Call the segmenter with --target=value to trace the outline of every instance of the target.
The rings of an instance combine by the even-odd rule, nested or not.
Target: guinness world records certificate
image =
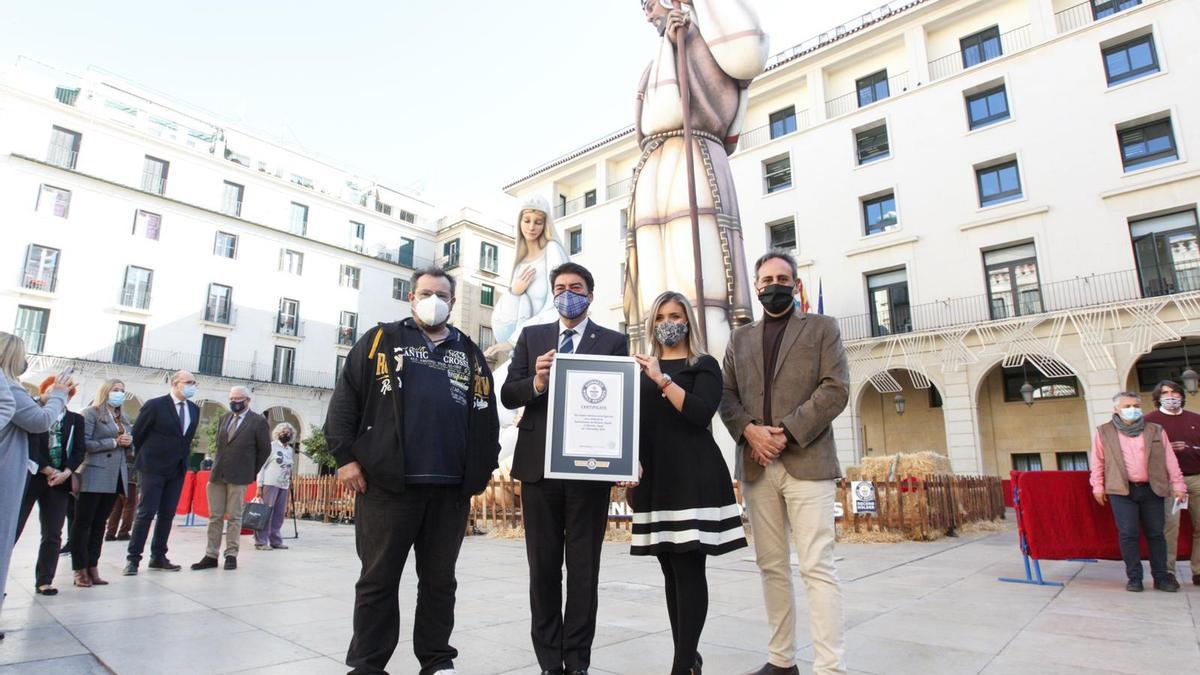
[[[547,478],[611,481],[638,481],[639,475],[640,368],[633,358],[584,354],[557,354],[551,368],[547,422],[545,474]]]

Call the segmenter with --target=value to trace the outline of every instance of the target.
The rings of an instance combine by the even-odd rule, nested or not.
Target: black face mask
[[[230,408],[232,412],[240,414],[246,409],[247,405],[247,401],[230,401]]]
[[[775,315],[782,314],[794,305],[794,286],[778,284],[773,284],[766,287],[758,293],[758,297],[764,308],[769,313]]]
[[[290,434],[281,434],[279,437],[279,441],[283,444],[289,444],[292,438]]]

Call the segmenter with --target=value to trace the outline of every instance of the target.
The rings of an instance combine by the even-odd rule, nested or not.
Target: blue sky
[[[73,72],[95,65],[198,106],[241,121],[248,127],[424,193],[447,209],[470,204],[492,211],[509,208],[498,189],[542,162],[631,122],[633,92],[656,37],[634,0],[463,0],[459,2],[403,0],[347,0],[337,3],[308,0],[211,0],[204,2],[57,0],[9,0],[0,25],[0,59],[10,66],[20,54]],[[881,4],[883,0],[757,0],[755,4],[772,38],[773,53]]]

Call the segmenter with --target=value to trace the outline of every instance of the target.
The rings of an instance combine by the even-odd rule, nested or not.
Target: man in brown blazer
[[[263,416],[250,410],[250,392],[246,387],[236,386],[230,390],[230,412],[220,418],[214,464],[207,485],[207,495],[210,513],[207,532],[207,554],[190,568],[194,570],[211,569],[217,567],[222,533],[222,519],[228,519],[225,529],[226,545],[224,570],[236,569],[240,540],[241,522],[247,488],[271,453],[269,424]]]
[[[806,587],[815,656],[814,673],[844,673],[842,595],[834,563],[834,523],[835,481],[841,474],[830,422],[844,410],[848,399],[848,366],[836,321],[826,316],[802,313],[795,305],[794,296],[798,289],[795,258],[784,251],[768,251],[755,264],[755,287],[765,312],[762,319],[733,331],[724,361],[724,394],[719,414],[738,445],[740,468],[771,630],[768,662],[754,675],[788,675],[798,673],[795,661],[795,604],[790,562],[789,535],[797,550],[801,577]]]

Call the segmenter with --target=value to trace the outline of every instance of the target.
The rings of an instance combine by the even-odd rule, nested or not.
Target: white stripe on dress
[[[739,526],[722,532],[708,532],[695,529],[680,531],[661,531],[644,534],[633,534],[631,543],[633,547],[644,547],[662,543],[680,544],[698,541],[704,545],[718,546],[744,538],[744,529]]]
[[[647,524],[655,522],[665,522],[695,520],[720,521],[735,517],[740,517],[742,512],[740,506],[735,503],[721,507],[707,507],[667,511],[635,512],[632,519],[635,524]]]

